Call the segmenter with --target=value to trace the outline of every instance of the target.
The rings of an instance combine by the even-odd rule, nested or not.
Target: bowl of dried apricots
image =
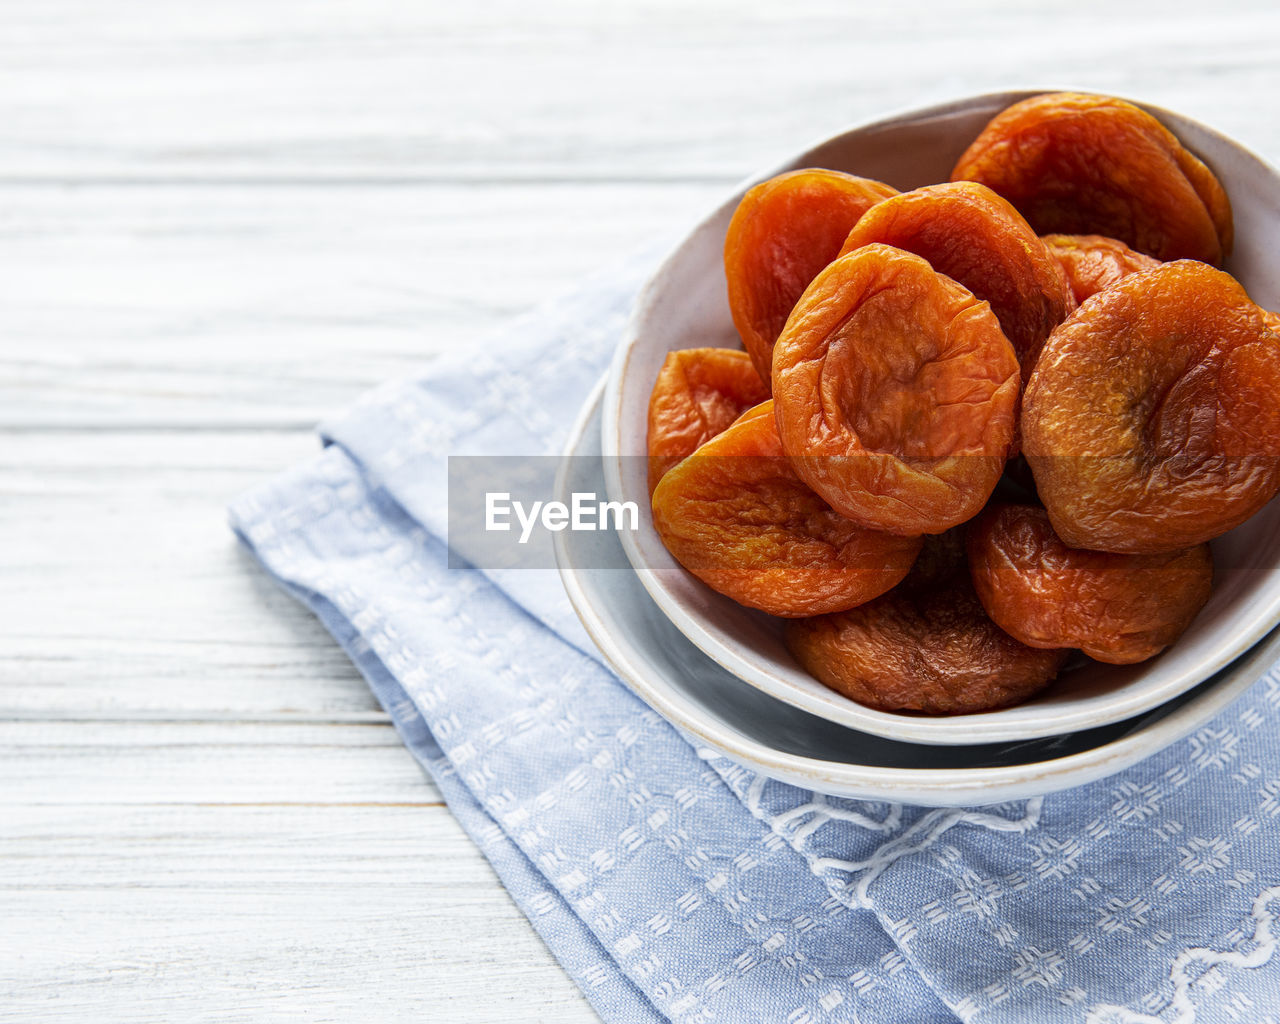
[[[746,184],[683,239],[643,291],[605,387],[602,426],[605,480],[612,500],[634,501],[651,514],[622,540],[628,559],[657,605],[697,647],[733,674],[774,697],[849,727],[915,743],[962,744],[1056,735],[1123,720],[1168,702],[1244,654],[1280,621],[1280,395],[1280,227],[1280,174],[1234,142],[1178,114],[1112,97],[1078,93],[1026,92],[982,96],[889,118],[830,138]]]

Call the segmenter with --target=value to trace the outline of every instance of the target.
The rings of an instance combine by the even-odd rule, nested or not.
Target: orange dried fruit
[[[1025,392],[1022,416],[1024,450],[1055,531],[1068,546],[1124,553],[1157,553],[1189,547],[1218,536],[1254,515],[1280,488],[1280,348],[1258,309],[1232,277],[1201,262],[1175,261],[1125,278],[1089,299],[1050,336]]]
[[[971,713],[1006,707],[1021,702],[1045,687],[1056,675],[1069,652],[1041,650],[1024,645],[999,628],[984,611],[967,576],[960,575],[945,586],[914,591],[900,588],[852,610],[788,622],[785,632],[786,644],[799,663],[820,682],[858,702],[885,711],[912,711],[938,715]]]
[[[1160,261],[1132,249],[1120,241],[1100,235],[1079,235],[1056,234],[1044,236],[1044,242],[1063,267],[1077,304],[1132,273],[1142,272],[1158,266]]]
[[[665,359],[651,392],[648,414],[648,486],[651,494],[664,472],[730,425],[745,411],[765,401],[769,395],[745,351],[717,348],[699,348],[670,352]]]
[[[1077,648],[1096,660],[1114,664],[1137,663],[1153,656],[1181,637],[1212,592],[1213,562],[1207,543],[1162,554],[1114,554],[1070,548],[1055,533],[1044,509],[1031,505],[992,504],[968,528],[968,557],[975,589],[989,616],[1005,631],[1023,643],[1036,648]]]
[[[988,304],[977,300],[966,288],[935,272],[923,258],[883,244],[872,244],[840,257],[817,276],[797,304],[774,350],[773,387],[781,442],[799,476],[839,512],[869,528],[907,535],[941,532],[977,514],[998,482],[1010,447],[1021,380],[1017,358]]]
[[[890,589],[906,575],[923,542],[868,530],[840,516],[796,476],[779,443],[772,401],[745,413],[738,421],[667,472],[659,481],[652,500],[655,527],[668,550],[687,569],[716,590],[745,605],[784,617],[804,616],[854,607]]]
[[[1047,336],[1075,306],[1062,266],[1014,207],[984,185],[963,181],[920,188],[894,196],[875,205],[862,216],[845,241],[842,255],[869,243],[883,243],[921,256],[939,273],[948,276],[970,290],[978,299],[987,301],[1018,356],[1025,381]]]
[[[1010,106],[991,120],[955,165],[951,179],[980,181],[1010,201],[1038,233],[1098,234],[1120,240],[1139,251],[1163,261],[1191,258],[1218,265],[1230,254],[1233,233],[1231,210],[1227,195],[1213,173],[1152,115],[1120,99],[1075,93],[1055,93],[1033,97]]]
[[[832,170],[806,169],[781,174],[750,189],[739,203],[727,230],[724,253],[730,315],[761,378],[770,386],[771,351],[793,307],[814,276],[838,255],[847,234],[866,210],[879,201],[897,193],[895,189],[880,182]]]

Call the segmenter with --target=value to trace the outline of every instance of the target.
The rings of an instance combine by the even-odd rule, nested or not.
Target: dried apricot
[[[1153,656],[1178,639],[1207,601],[1212,591],[1213,563],[1207,543],[1163,554],[1114,554],[1070,548],[1056,535],[1043,508],[1028,505],[992,504],[968,528],[968,557],[975,589],[989,616],[1004,630],[1023,643],[1036,648],[1077,648],[1096,660],[1114,664],[1136,663]]]
[[[1115,552],[1154,553],[1190,547],[1224,533],[1256,513],[1280,488],[1280,346],[1239,284],[1228,275],[1196,261],[1176,261],[1127,277],[1088,300],[1050,336],[1025,392],[1022,419],[1024,450],[1055,531],[1068,546]]]
[[[1132,249],[1120,241],[1099,235],[1079,235],[1056,234],[1045,236],[1044,242],[1063,267],[1077,304],[1130,274],[1152,269],[1160,264],[1158,260]]]
[[[746,352],[717,348],[700,348],[670,352],[665,359],[651,393],[648,414],[648,486],[651,494],[662,475],[675,464],[733,423],[742,412],[763,402],[769,397]]]
[[[936,715],[973,713],[1017,704],[1044,688],[1055,677],[1069,652],[1043,650],[1025,646],[1002,630],[987,616],[967,576],[958,576],[948,586],[912,592],[900,588],[852,610],[788,622],[785,633],[786,644],[801,666],[825,685],[862,704],[887,711],[913,711]]]
[[[666,547],[683,566],[714,589],[744,604],[785,618],[850,608],[887,591],[905,576],[920,549],[921,539],[897,537],[865,529],[837,514],[794,474],[780,444],[770,401],[744,414],[737,422],[667,472],[656,487],[652,502],[655,526]]]
[[[877,241],[922,256],[934,269],[960,283],[981,300],[987,301],[1019,358],[1025,381],[1048,334],[1075,306],[1061,265],[1013,206],[985,186],[971,181],[927,186],[886,199],[869,209],[860,219],[845,241],[842,254]]]
[[[907,535],[941,532],[977,514],[998,482],[1010,446],[1021,379],[1016,356],[987,303],[978,301],[966,288],[935,272],[923,258],[882,244],[869,244],[839,258],[818,275],[797,304],[774,350],[773,390],[781,442],[799,476],[839,512],[869,528]]]
[[[761,378],[769,387],[772,348],[794,305],[814,276],[836,257],[851,228],[872,204],[897,193],[890,185],[826,169],[806,169],[781,174],[750,189],[740,201],[727,230],[724,254],[731,317]]]
[[[1056,93],[1034,97],[1009,106],[989,123],[956,163],[951,179],[980,181],[1010,201],[1038,233],[1098,234],[1121,240],[1134,249],[1163,261],[1191,258],[1218,265],[1231,251],[1233,229],[1229,199],[1214,174],[1154,117],[1134,105],[1118,99],[1075,93]]]

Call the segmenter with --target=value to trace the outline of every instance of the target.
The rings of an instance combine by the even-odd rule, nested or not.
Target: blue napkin
[[[784,1022],[790,1024],[1079,1021],[1094,1024],[1280,1021],[1280,715],[1280,682],[1274,672],[1197,734],[1119,775],[1062,794],[979,809],[937,809],[829,798],[769,780],[691,743],[635,697],[603,666],[549,571],[490,572],[450,566],[446,546],[446,458],[455,454],[558,454],[578,408],[609,361],[636,289],[654,260],[647,252],[517,322],[486,345],[439,358],[420,378],[385,385],[321,429],[328,446],[312,459],[234,502],[231,524],[268,571],[318,616],[360,669],[401,734],[547,944],[607,1022]]]

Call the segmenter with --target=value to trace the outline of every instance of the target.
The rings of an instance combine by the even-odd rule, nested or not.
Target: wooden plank
[[[577,285],[578,280],[662,231],[675,237],[724,191],[710,186],[601,185],[503,188],[304,188],[272,187],[0,189],[6,273],[0,283],[6,328],[0,346],[0,428],[308,427],[390,376],[414,373],[438,351],[473,344],[509,317]]]
[[[0,906],[0,1020],[93,1020],[102,1024],[188,1021],[410,1020],[583,1022],[597,1020],[448,813],[439,807],[7,806],[0,815]]]
[[[971,4],[928,3],[904,18],[900,5],[800,0],[785,7],[715,2],[606,4],[561,0],[534,5],[505,0],[478,5],[362,0],[331,2],[237,0],[195,8],[152,0],[120,7],[79,0],[48,0],[8,12],[0,54],[0,117],[6,126],[0,166],[10,179],[464,180],[685,180],[738,175],[837,126],[928,99],[1030,84],[1079,83],[1168,103],[1274,153],[1280,127],[1250,100],[1273,94],[1280,11],[1258,0],[1217,3],[1208,18],[1202,5],[1087,0],[1058,8],[1000,0]]]
[[[440,797],[389,725],[234,721],[210,723],[155,721],[0,721],[0,800],[5,808],[21,805],[127,805],[186,804],[302,805],[349,804],[419,806],[440,803]]]
[[[0,445],[0,567],[7,585],[0,597],[0,718],[215,718],[305,721],[387,721],[357,671],[313,616],[280,590],[237,543],[226,523],[225,503],[236,494],[319,449],[313,435],[245,432],[141,433],[62,432],[8,435]]]
[[[128,719],[387,722],[357,670],[312,615],[279,588],[234,538],[226,522],[225,505],[236,494],[320,450],[311,433],[62,431],[0,436],[0,571],[6,582],[0,594],[0,719]]]

